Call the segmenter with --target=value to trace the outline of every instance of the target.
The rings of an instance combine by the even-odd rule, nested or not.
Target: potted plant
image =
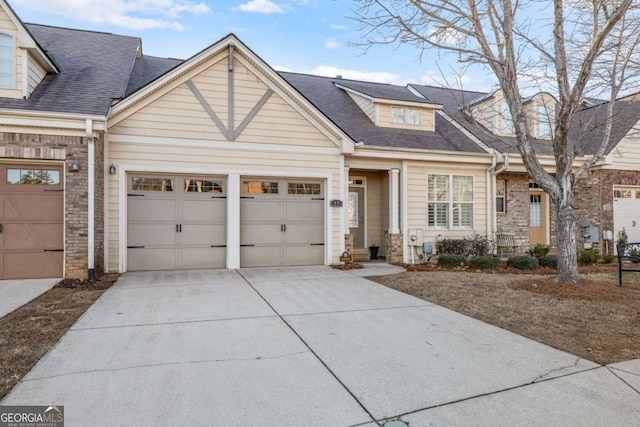
[[[369,246],[370,258],[370,260],[374,260],[378,259],[378,256],[379,246],[374,243]]]

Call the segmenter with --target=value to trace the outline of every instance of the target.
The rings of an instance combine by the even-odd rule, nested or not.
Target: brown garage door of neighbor
[[[37,278],[62,277],[63,269],[64,245],[63,241],[64,217],[63,212],[64,201],[62,168],[58,166],[19,164],[0,164],[1,177],[0,182],[0,279]]]
[[[320,265],[324,263],[324,234],[325,230],[324,209],[324,194],[323,183],[297,179],[276,180],[278,179],[247,178],[242,180],[240,215],[241,223],[240,238],[241,242],[240,261],[242,267],[250,267],[310,265]]]
[[[127,271],[215,268],[224,268],[226,264],[226,201],[225,180],[217,177],[131,174],[127,176],[128,184]]]

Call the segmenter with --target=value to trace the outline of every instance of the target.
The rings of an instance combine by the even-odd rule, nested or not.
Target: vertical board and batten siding
[[[376,104],[370,100],[363,97],[350,92],[346,92],[354,101],[359,107],[369,118],[376,125],[377,117]]]
[[[429,131],[434,131],[435,127],[435,111],[437,110],[426,108],[421,108],[413,106],[407,106],[392,104],[378,103],[378,126],[412,130]],[[391,108],[393,107],[405,108],[405,114],[407,109],[417,109],[421,110],[421,125],[416,125],[391,122]]]
[[[42,80],[46,74],[46,71],[38,64],[36,60],[29,55],[28,58],[28,94],[31,95],[38,85]]]
[[[483,234],[487,232],[487,199],[486,166],[477,166],[461,164],[412,163],[408,165],[408,173],[407,194],[408,198],[407,221],[406,228],[412,228],[423,229],[425,241],[434,242],[436,237],[439,233],[448,238],[457,238],[468,237],[474,233]],[[459,175],[473,176],[474,186],[473,230],[428,230],[427,215],[427,174]]]
[[[340,155],[336,145],[275,92],[235,141],[229,142],[210,118],[186,84],[182,84],[149,103],[109,129],[109,162],[115,165],[134,165],[147,170],[171,171],[198,170],[197,175],[202,176],[204,170],[211,174],[238,173],[242,176],[268,176],[275,174],[282,177],[311,178],[315,175],[327,175],[331,177],[331,188],[326,189],[325,199],[340,199]],[[226,56],[191,79],[224,124],[228,127],[227,94],[227,61]],[[269,88],[237,60],[234,63],[234,119],[236,128]],[[109,256],[108,271],[119,271],[119,231],[121,218],[119,218],[120,202],[118,175],[109,175],[108,242]],[[332,244],[330,262],[336,262],[340,254],[340,212],[332,207],[330,229]],[[242,143],[251,143],[251,149],[242,148]],[[216,147],[207,147],[208,143],[218,143]],[[308,147],[322,150],[304,150]]]
[[[15,85],[11,88],[6,88],[4,87],[0,88],[0,97],[17,98],[22,98],[22,53],[22,49],[17,47],[17,43],[18,29],[3,9],[0,9],[0,32],[3,33],[8,34],[14,37],[15,61],[15,67],[14,71],[15,81]]]

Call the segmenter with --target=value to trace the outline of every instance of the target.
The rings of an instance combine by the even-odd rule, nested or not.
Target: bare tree
[[[558,263],[556,281],[562,283],[578,283],[576,227],[573,190],[576,179],[602,157],[610,140],[614,102],[621,90],[631,81],[637,80],[639,67],[637,47],[640,42],[640,14],[633,0],[389,0],[354,0],[355,19],[362,24],[363,40],[361,44],[366,50],[375,45],[402,43],[416,46],[421,54],[430,48],[456,54],[458,62],[469,64],[481,64],[490,68],[497,78],[511,113],[519,152],[531,178],[548,193],[554,203],[557,215]],[[521,101],[521,80],[533,70],[551,84],[558,97],[558,104],[552,143],[556,166],[554,173],[547,173],[538,160],[529,123]],[[593,92],[609,96],[606,119],[600,121],[604,127],[602,138],[594,155],[577,167],[574,162],[580,148],[574,138],[570,138],[570,128],[583,99]]]

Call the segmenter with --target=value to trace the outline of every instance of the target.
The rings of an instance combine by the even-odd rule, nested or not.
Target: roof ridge
[[[121,37],[125,37],[133,39],[137,39],[141,40],[141,37],[120,34],[105,32],[92,30],[88,30],[75,28],[64,27],[52,25],[32,23],[25,23],[25,25],[43,27],[73,31],[98,34],[108,35]]]

